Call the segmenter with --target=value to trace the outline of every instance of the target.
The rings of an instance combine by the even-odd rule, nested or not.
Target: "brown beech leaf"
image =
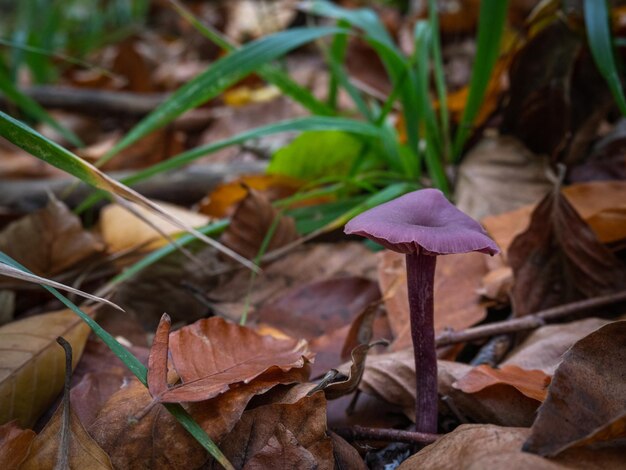
[[[367,466],[355,448],[334,432],[330,431],[328,433],[332,441],[333,447],[333,453],[335,461],[335,468],[343,470],[367,470]]]
[[[438,360],[438,389],[440,396],[449,396],[453,401],[457,409],[465,416],[475,421],[486,422],[507,426],[531,426],[539,403],[525,396],[513,387],[501,385],[490,387],[475,393],[468,394],[453,387],[452,384],[463,377],[473,368],[469,365],[455,362]],[[379,397],[387,402],[400,407],[409,419],[414,419],[415,411],[415,365],[413,352],[410,348],[400,351],[372,356],[368,359],[359,389],[369,394]],[[446,411],[446,405],[440,405],[440,411]]]
[[[563,360],[555,372],[547,399],[540,408],[537,419],[533,425],[531,434],[524,446],[524,450],[546,456],[554,456],[569,448],[590,443],[594,440],[608,440],[626,436],[626,382],[624,378],[626,374],[626,320],[607,324],[579,341],[564,355]]]
[[[22,429],[18,426],[17,421],[12,421],[0,426],[0,468],[7,469],[17,469],[27,456],[32,442],[36,435],[31,429]]]
[[[279,403],[262,406],[246,411],[240,420],[229,434],[225,436],[219,444],[221,450],[236,468],[242,468],[269,444],[272,437],[276,435],[277,426],[281,425],[292,434],[299,446],[307,450],[314,458],[317,464],[317,470],[334,469],[334,463],[331,440],[326,434],[326,401],[322,393],[316,393],[312,396],[302,398],[294,403]],[[218,468],[215,462],[213,468]]]
[[[485,318],[486,312],[485,308],[481,303],[477,291],[481,285],[482,278],[487,272],[485,256],[479,253],[469,253],[438,257],[434,285],[434,317],[435,331],[440,332],[448,328],[460,330],[476,324]],[[396,339],[392,346],[396,351],[411,346],[408,300],[404,255],[386,250],[381,256],[379,266],[379,278],[388,313],[389,321]]]
[[[59,451],[63,444],[63,434],[67,431],[68,447],[68,461],[70,468],[83,469],[113,469],[109,456],[104,451],[89,435],[74,412],[70,407],[69,429],[64,430],[62,425],[64,405],[62,402],[49,422],[33,441],[27,458],[19,469],[26,470],[36,470],[44,468],[57,468]]]
[[[84,230],[78,217],[71,212],[63,203],[52,197],[46,207],[30,214],[8,225],[0,234],[0,250],[26,266],[37,275],[48,276],[58,273],[104,250],[104,245],[92,234]]]
[[[91,329],[75,314],[69,310],[64,310],[31,317],[10,323],[0,328],[0,394],[0,423],[5,423],[16,418],[22,426],[33,426],[40,416],[52,403],[63,387],[65,356],[56,341],[57,336],[62,336],[71,343],[74,353],[74,366],[78,362]]]
[[[425,448],[401,464],[399,470],[413,470],[435,468],[439,470],[451,470],[466,469],[470,470],[495,469],[523,470],[527,469],[540,470],[563,470],[575,468],[583,470],[624,469],[623,449],[610,448],[593,450],[587,449],[573,449],[561,455],[556,459],[548,459],[520,451],[522,444],[529,433],[529,429],[517,427],[504,427],[480,424],[464,424]]]
[[[289,290],[273,301],[265,303],[258,313],[259,321],[278,327],[292,337],[311,339],[349,324],[366,306],[381,297],[376,283],[363,277],[351,276],[318,281],[298,286]]]
[[[594,318],[588,318],[568,323],[549,325],[544,326],[534,331],[520,344],[511,351],[500,365],[516,365],[524,369],[538,369],[552,376],[559,364],[564,353],[576,342],[602,326],[610,322],[609,320]]]
[[[495,385],[502,384],[512,386],[527,397],[543,402],[547,395],[547,387],[550,382],[550,376],[539,370],[526,370],[514,365],[508,365],[495,369],[486,364],[482,364],[472,369],[464,376],[453,384],[454,387],[466,393],[474,393]]]
[[[130,468],[148,468],[158,470],[184,470],[192,468],[198,468],[205,463],[208,457],[206,451],[176,420],[162,405],[152,403],[152,399],[148,391],[137,379],[133,378],[109,399],[100,411],[95,421],[89,426],[88,431],[94,439],[110,457],[115,468],[123,469]]]
[[[509,250],[508,257],[515,276],[515,281],[512,294],[516,315],[521,316],[561,304],[614,292],[622,289],[626,282],[626,268],[605,246],[598,241],[593,232],[573,208],[556,186],[541,202],[534,211],[528,229],[514,240]]]
[[[243,468],[246,470],[263,470],[271,468],[289,468],[307,470],[315,470],[319,467],[313,454],[301,445],[291,431],[286,428],[280,422],[276,426],[275,434],[268,440],[267,444],[250,459],[246,463]]]
[[[165,315],[159,326],[150,356],[148,381],[152,395],[162,402],[195,402],[209,399],[227,391],[235,384],[247,384],[264,373],[278,370],[287,371],[291,369],[304,367],[313,357],[305,341],[292,339],[279,340],[269,336],[261,336],[252,329],[231,323],[219,317],[200,320],[173,333],[169,341],[174,366],[183,383],[168,389],[166,381],[169,320]]]
[[[233,215],[229,226],[220,238],[222,243],[248,259],[253,259],[257,256],[268,231],[273,230],[271,238],[266,248],[266,252],[279,248],[297,239],[298,235],[293,218],[281,214],[271,204],[268,198],[258,191],[249,188],[247,196],[239,203]]]
[[[618,223],[623,219],[623,205],[626,198],[626,181],[612,180],[614,181],[596,181],[571,185],[563,188],[562,192],[577,212],[589,225],[601,242],[606,243],[618,241],[626,237],[626,225]],[[529,224],[534,205],[527,205],[513,211],[494,216],[485,217],[482,222],[485,227],[505,254],[507,252],[513,239],[527,228]]]

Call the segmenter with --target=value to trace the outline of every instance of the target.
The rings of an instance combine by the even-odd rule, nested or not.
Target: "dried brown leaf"
[[[231,323],[218,317],[200,320],[173,333],[169,341],[174,366],[183,383],[179,385],[169,388],[165,382],[169,327],[167,320],[162,320],[156,335],[150,357],[149,374],[150,389],[154,396],[163,402],[195,402],[209,399],[227,391],[235,384],[245,384],[265,373],[277,370],[287,371],[291,369],[304,367],[313,357],[305,341],[292,339],[280,340],[267,336],[262,336],[249,328]]]
[[[176,420],[161,404],[154,405],[147,389],[137,380],[133,378],[120,390],[111,396],[88,429],[93,438],[110,457],[115,468],[148,468],[156,470],[184,470],[192,468],[198,468],[207,461],[207,452]]]
[[[16,418],[22,426],[32,426],[40,416],[52,403],[63,387],[65,356],[55,340],[61,335],[71,344],[74,352],[74,367],[78,362],[90,331],[89,327],[75,314],[68,309],[27,318],[0,327],[0,413],[0,423],[5,423]]]
[[[521,316],[561,304],[614,292],[623,288],[626,283],[626,268],[606,247],[599,242],[590,228],[556,187],[542,200],[533,213],[528,229],[513,241],[508,254],[509,262],[514,271],[515,281],[512,294],[516,315]]]
[[[31,429],[21,429],[18,425],[16,421],[12,421],[0,426],[0,467],[4,469],[10,469],[19,468],[20,464],[25,460],[29,452],[31,444],[36,435]]]
[[[367,470],[367,466],[355,448],[334,432],[330,431],[328,433],[332,441],[333,447],[333,451],[335,462],[335,468],[346,470]]]
[[[280,422],[276,426],[275,434],[268,440],[267,444],[250,459],[246,463],[243,468],[245,470],[263,470],[271,468],[280,468],[284,469],[289,468],[307,470],[315,470],[319,467],[313,454],[301,445],[291,431],[287,429]]]
[[[318,281],[298,286],[288,290],[284,294],[272,301],[265,303],[258,313],[259,321],[278,327],[292,337],[311,339],[349,324],[366,306],[381,297],[376,283],[368,279],[361,277],[351,276]]]
[[[104,451],[89,435],[72,409],[70,407],[70,416],[69,429],[64,431],[62,427],[64,404],[61,404],[49,422],[33,441],[28,457],[19,469],[26,470],[36,470],[44,468],[56,468],[59,463],[59,453],[62,446],[64,432],[68,433],[67,461],[70,468],[85,469],[113,469],[109,456]]]
[[[500,384],[512,386],[527,397],[543,402],[547,395],[547,387],[550,382],[550,376],[539,370],[526,370],[514,365],[508,365],[495,369],[486,364],[482,364],[474,368],[452,385],[454,387],[466,393],[474,393],[483,390],[488,387]]]
[[[478,253],[468,253],[459,255],[438,257],[434,285],[434,323],[436,333],[449,328],[460,330],[476,324],[485,318],[486,312],[485,308],[481,303],[477,291],[486,272],[485,256]],[[408,298],[404,255],[386,250],[380,258],[379,277],[391,327],[396,339],[392,346],[396,351],[411,346]]]
[[[46,207],[30,214],[7,226],[0,234],[0,250],[18,261],[36,274],[42,276],[49,276],[60,272],[104,250],[104,245],[92,234],[84,230],[78,217],[71,212],[63,203],[52,197]]]
[[[626,436],[626,382],[624,378],[626,374],[626,320],[607,324],[579,341],[564,355],[562,362],[556,371],[549,391],[548,398],[540,408],[538,416],[531,430],[531,434],[524,446],[525,450],[545,456],[554,456],[567,449],[592,442],[591,436],[599,440],[609,440]]]
[[[248,188],[248,194],[238,205],[233,215],[229,226],[220,238],[222,243],[248,259],[254,259],[257,255],[269,230],[274,230],[271,239],[267,245],[266,252],[279,248],[297,239],[298,235],[293,218],[280,214],[278,210],[273,207],[267,197],[258,191]]]
[[[447,470],[465,469],[470,470],[492,469],[525,470],[530,468],[540,470],[560,470],[573,469],[595,470],[624,468],[623,449],[606,449],[596,450],[578,449],[570,451],[556,459],[547,459],[520,451],[521,445],[529,433],[529,429],[517,427],[500,427],[492,425],[472,424],[462,425],[404,462],[398,469],[405,470],[432,468]]]
[[[241,419],[230,433],[219,444],[222,451],[236,468],[241,468],[267,446],[271,438],[275,435],[277,425],[280,424],[294,436],[298,444],[312,454],[319,470],[334,469],[334,463],[331,440],[326,436],[326,401],[322,393],[317,393],[309,397],[305,397],[294,403],[284,403],[265,405],[245,412]]]

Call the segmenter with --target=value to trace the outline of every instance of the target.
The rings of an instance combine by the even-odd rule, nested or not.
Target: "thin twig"
[[[436,337],[436,343],[437,347],[441,347],[459,343],[488,338],[493,336],[538,328],[550,321],[558,320],[573,314],[582,312],[589,309],[605,306],[626,301],[626,291],[623,291],[615,293],[575,302],[544,310],[535,314],[480,326],[456,332],[452,331],[446,331]]]
[[[366,440],[371,440],[393,442],[398,442],[414,444],[429,444],[435,441],[441,436],[437,434],[430,434],[403,430],[380,428],[373,428],[358,426],[359,425],[349,428],[341,428],[333,430],[338,435],[349,441]]]

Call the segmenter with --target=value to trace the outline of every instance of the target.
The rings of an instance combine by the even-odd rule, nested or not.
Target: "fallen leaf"
[[[70,419],[67,437],[68,461],[70,468],[99,469],[113,469],[109,457],[89,435],[72,409],[70,407]],[[52,418],[37,437],[33,440],[28,457],[19,469],[26,470],[35,470],[43,468],[56,468],[59,463],[59,450],[62,446],[63,438],[62,420],[64,405],[60,404]]]
[[[231,219],[230,224],[220,238],[222,243],[248,259],[254,259],[259,253],[264,243],[269,231],[273,231],[265,248],[265,253],[281,247],[298,238],[294,219],[283,215],[271,205],[270,201],[261,193],[252,189],[248,189],[248,194],[238,205]]]
[[[549,325],[541,327],[529,334],[522,343],[509,352],[506,358],[501,364],[502,366],[511,364],[526,369],[538,369],[552,376],[559,364],[564,353],[577,341],[609,322],[608,320],[596,318],[588,318],[568,323]]]
[[[7,226],[0,234],[0,250],[27,267],[31,271],[40,276],[49,276],[61,272],[77,263],[103,251],[104,245],[92,234],[84,230],[79,218],[75,215],[61,202],[51,197],[46,207],[30,214]]]
[[[27,456],[30,450],[31,444],[36,435],[35,432],[29,429],[21,429],[18,425],[16,421],[12,421],[0,426],[0,466],[5,469],[17,469]]]
[[[478,220],[488,216],[504,213],[535,202],[543,196],[552,186],[547,176],[549,163],[546,157],[534,154],[519,140],[510,136],[502,136],[494,138],[485,138],[468,153],[459,167],[459,174],[455,192],[455,201],[459,209]]]
[[[483,276],[487,271],[484,254],[476,253],[468,253],[459,255],[438,257],[434,285],[434,326],[437,333],[449,328],[456,330],[462,330],[479,322],[485,318],[486,311],[477,292]],[[388,250],[381,255],[379,266],[379,278],[391,327],[396,339],[392,346],[395,351],[411,346],[408,298],[406,280],[405,256]]]
[[[331,440],[326,436],[326,402],[323,393],[317,393],[309,397],[305,397],[294,403],[284,403],[265,405],[245,412],[240,420],[234,428],[219,444],[221,450],[236,468],[241,468],[267,446],[271,438],[275,435],[277,426],[280,424],[292,434],[300,446],[308,451],[315,458],[319,470],[334,469],[334,463]],[[217,469],[217,463],[212,465]]]
[[[279,0],[268,7],[251,0],[243,0],[226,5],[228,21],[225,27],[225,34],[237,42],[242,42],[260,37],[286,29],[296,16],[296,6],[297,2],[294,0]]]
[[[405,470],[432,468],[444,470],[456,470],[460,468],[470,470],[506,468],[513,470],[531,469],[544,470],[562,470],[574,468],[589,470],[615,469],[624,468],[623,449],[607,449],[595,450],[577,449],[561,456],[557,459],[548,459],[520,451],[523,442],[529,433],[529,429],[517,427],[502,427],[480,424],[464,424],[435,442],[404,462],[398,469]]]
[[[17,419],[21,426],[31,427],[43,412],[48,409],[63,387],[65,356],[56,342],[57,337],[62,336],[71,343],[74,353],[74,366],[77,364],[90,331],[89,327],[75,314],[70,309],[34,316],[7,324],[0,328],[0,348],[3,352],[0,356],[0,424]]]
[[[610,293],[621,290],[626,283],[626,268],[608,249],[597,240],[594,234],[562,194],[557,187],[546,196],[534,211],[528,229],[514,240],[508,252],[509,263],[513,269],[515,280],[512,295],[516,316],[522,316],[561,304]]]
[[[525,396],[512,387],[504,386],[491,387],[475,393],[467,394],[453,387],[452,384],[463,377],[473,368],[469,365],[455,362],[438,360],[438,391],[440,396],[448,396],[460,412],[468,418],[476,421],[493,423],[508,426],[530,426],[534,419],[538,402]],[[372,356],[368,359],[359,389],[367,393],[381,398],[386,402],[399,406],[409,419],[415,420],[415,363],[412,348],[400,351]],[[440,411],[445,412],[446,404],[440,404]]]
[[[362,344],[353,349],[351,356],[351,362],[348,374],[341,380],[334,381],[322,388],[327,399],[331,400],[353,393],[358,387],[364,371],[367,355],[370,349],[376,346],[383,345],[388,345],[388,341],[381,340],[368,344]]]
[[[376,283],[366,278],[353,276],[349,277],[334,278],[301,285],[288,290],[279,297],[272,301],[266,302],[258,312],[259,321],[278,327],[292,337],[311,339],[349,324],[366,306],[381,297]]]
[[[359,242],[343,242],[341,243],[317,243],[304,245],[295,249],[286,256],[264,267],[262,274],[255,279],[254,288],[250,292],[250,274],[241,271],[209,291],[206,295],[215,300],[216,306],[222,314],[234,320],[238,320],[246,305],[245,298],[253,311],[273,299],[280,298],[287,288],[292,288],[300,284],[337,277],[360,276],[376,280],[376,255]]]
[[[600,241],[606,243],[617,241],[626,237],[624,226],[619,223],[619,214],[621,214],[623,203],[626,199],[626,181],[595,181],[593,182],[574,184],[563,188],[562,193],[580,216],[588,223]],[[521,233],[528,227],[534,206],[528,205],[513,211],[498,215],[484,218],[481,222],[505,254],[508,250],[510,245],[514,238]]]
[[[291,431],[285,428],[285,426],[280,423],[276,425],[275,434],[268,440],[267,444],[250,459],[244,465],[243,469],[248,470],[262,470],[270,468],[290,468],[306,470],[316,470],[318,465],[314,455],[301,445]]]
[[[333,453],[335,461],[335,468],[343,470],[367,470],[368,468],[356,449],[341,437],[330,430],[328,433],[332,441],[333,449]]]
[[[512,386],[527,397],[543,402],[547,395],[547,387],[550,383],[550,376],[539,370],[526,370],[514,365],[506,365],[499,368],[495,369],[485,364],[481,364],[471,370],[460,379],[453,383],[453,387],[458,389],[466,393],[474,393],[489,387],[500,384]]]
[[[195,402],[209,399],[227,391],[235,384],[246,384],[265,373],[277,370],[287,371],[291,369],[304,367],[313,357],[305,341],[292,339],[288,340],[280,340],[267,336],[260,336],[252,329],[231,323],[218,317],[200,320],[173,333],[169,341],[174,366],[183,383],[168,389],[165,379],[169,324],[162,320],[156,335],[151,355],[149,370],[149,380],[151,393],[161,402]]]
[[[118,204],[109,204],[101,210],[99,226],[100,231],[110,253],[117,253],[121,251],[139,246],[147,250],[157,248],[167,243],[166,239],[149,224]],[[198,227],[208,224],[210,219],[205,216],[168,203],[157,201],[163,209],[193,227]],[[157,227],[164,233],[170,236],[181,232],[181,228],[166,221],[145,208],[133,203],[127,203],[153,225]]]
[[[554,375],[547,399],[540,408],[537,418],[532,427],[530,436],[524,445],[524,450],[545,456],[554,456],[572,447],[591,443],[595,440],[609,440],[626,436],[626,383],[623,379],[626,374],[626,321],[617,321],[604,326],[577,342],[564,356]]]
[[[199,205],[199,212],[209,216],[218,218],[230,216],[234,210],[237,204],[245,198],[248,192],[245,187],[251,188],[260,192],[272,202],[276,200],[285,198],[294,194],[303,185],[302,181],[279,175],[243,175],[234,181],[218,185]]]
[[[134,377],[120,390],[111,396],[99,413],[97,419],[87,428],[90,434],[98,444],[109,456],[114,468],[148,468],[158,470],[184,470],[192,468],[200,468],[208,458],[206,451],[175,419],[161,404],[154,405],[148,390]]]

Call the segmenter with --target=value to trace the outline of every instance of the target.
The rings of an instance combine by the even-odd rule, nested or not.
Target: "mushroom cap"
[[[375,207],[358,215],[347,223],[344,230],[346,234],[354,234],[366,237],[394,251],[407,254],[422,251],[432,255],[463,253],[476,251],[492,255],[499,253],[499,249],[479,223],[458,209],[448,201],[441,191],[434,189],[423,189],[406,194],[398,198]]]

